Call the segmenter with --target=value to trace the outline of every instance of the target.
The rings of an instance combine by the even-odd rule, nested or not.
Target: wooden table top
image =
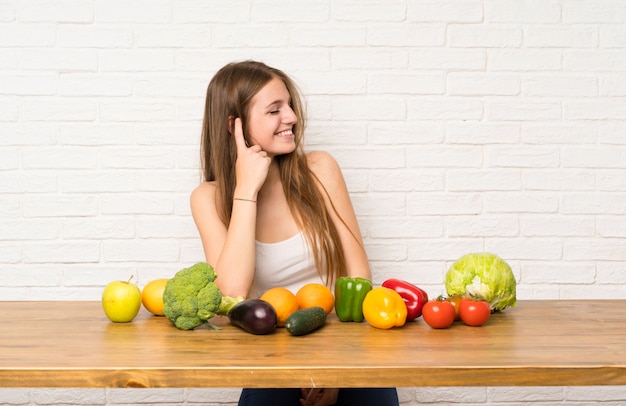
[[[444,330],[431,329],[420,319],[393,330],[378,330],[364,323],[341,323],[331,314],[325,326],[311,335],[292,337],[282,327],[270,335],[255,336],[230,325],[227,318],[217,317],[211,321],[222,326],[221,330],[198,329],[191,331],[179,331],[164,317],[152,316],[143,309],[132,323],[112,323],[105,317],[99,302],[60,301],[56,302],[0,302],[0,387],[312,387],[425,386],[521,386],[626,385],[626,300],[595,300],[579,301],[563,300],[559,301],[520,301],[517,306],[495,314],[483,327],[468,327],[459,322]]]

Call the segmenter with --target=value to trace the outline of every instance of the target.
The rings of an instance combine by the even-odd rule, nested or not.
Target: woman
[[[191,211],[202,241],[206,261],[214,267],[219,276],[216,282],[225,295],[251,298],[258,297],[269,288],[277,286],[285,287],[294,292],[307,283],[321,283],[331,287],[338,276],[346,276],[372,278],[356,218],[342,174],[335,160],[327,152],[303,152],[304,112],[299,93],[293,81],[281,71],[259,62],[247,61],[227,65],[218,71],[209,84],[207,91],[201,148],[204,180],[191,194]],[[336,389],[243,389],[239,405],[368,405],[393,405],[398,403],[395,389],[340,390]]]

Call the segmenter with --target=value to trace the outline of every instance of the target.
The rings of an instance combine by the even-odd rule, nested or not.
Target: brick
[[[300,47],[352,47],[365,46],[367,43],[367,31],[366,27],[355,25],[336,25],[328,24],[322,31],[317,24],[299,24],[297,28],[290,30],[289,37],[290,44]]]
[[[540,402],[561,401],[563,398],[563,387],[534,387],[530,390],[527,388],[503,386],[504,387],[491,387],[487,388],[487,395],[490,402],[507,402],[514,399],[520,402]]]
[[[162,121],[173,121],[175,118],[175,106],[169,102],[165,101],[161,102],[156,102],[153,100],[135,100],[127,99],[130,101],[120,102],[103,102],[99,104],[99,115],[102,120],[108,122],[124,122],[143,121],[147,122]]]
[[[532,144],[568,144],[572,145],[583,144],[595,144],[598,140],[598,124],[591,122],[564,121],[562,122],[523,122],[521,128],[522,139],[525,143]]]
[[[0,95],[20,95],[25,96],[29,95],[42,96],[56,95],[58,88],[58,75],[54,74],[42,73],[44,74],[16,75],[0,75]]]
[[[492,71],[529,71],[534,73],[536,71],[559,71],[563,68],[562,55],[562,51],[558,49],[535,49],[524,48],[520,49],[487,49],[487,70]]]
[[[624,23],[626,20],[626,6],[620,1],[601,1],[585,0],[583,1],[569,2],[565,4],[563,8],[563,21],[566,23]]]
[[[101,23],[105,22],[110,23],[169,23],[172,19],[172,11],[171,2],[164,0],[136,0],[131,3],[123,0],[108,0],[107,2],[96,2],[96,22]]]
[[[54,45],[55,37],[56,24],[48,23],[34,23],[30,24],[4,24],[0,25],[0,47],[17,47],[21,48],[40,47],[49,47]]]
[[[596,175],[592,172],[587,170],[569,169],[548,169],[539,168],[531,170],[525,170],[522,175],[522,184],[524,190],[535,191],[591,191],[595,190],[596,186]]]
[[[431,193],[427,194],[421,193],[407,194],[407,213],[410,215],[474,215],[482,213],[482,200],[480,194],[470,193]]]
[[[174,213],[174,197],[168,194],[152,193],[116,193],[114,194],[101,195],[99,199],[100,211],[102,215],[166,215]],[[131,192],[133,188],[129,188]]]
[[[145,403],[152,404],[167,403],[171,404],[178,403],[182,403],[184,399],[184,389],[182,388],[171,389],[159,388],[112,388],[107,391],[107,404],[128,404]]]
[[[366,73],[359,71],[346,70],[346,71],[314,72],[312,71],[299,73],[297,77],[298,83],[303,83],[316,84],[306,91],[307,96],[312,94],[323,95],[334,95],[365,94],[367,90],[368,78]]]
[[[603,74],[599,80],[599,96],[606,97],[619,97],[626,96],[626,75],[622,74]]]
[[[186,218],[187,222],[178,217],[161,218],[154,216],[144,216],[136,220],[137,237],[146,239],[155,238],[196,238],[198,234],[197,230],[191,218]]]
[[[608,215],[618,215],[626,213],[626,194],[622,192],[598,192],[592,193],[572,192],[562,194],[560,208],[560,212],[566,214],[585,214]]]
[[[446,33],[445,26],[441,24],[406,24],[390,26],[386,25],[382,26],[374,26],[368,30],[368,45],[374,46],[413,47],[436,46],[444,46],[446,39]]]
[[[58,94],[62,96],[93,96],[97,97],[108,96],[131,96],[133,92],[133,83],[131,78],[127,76],[117,75],[110,75],[98,73],[73,73],[69,74],[61,74],[58,83]]]
[[[412,238],[430,238],[443,237],[444,229],[444,223],[442,218],[437,216],[420,216],[413,218],[391,218],[387,217],[381,218],[374,218],[369,221],[369,235],[372,238],[385,239],[395,239]]]
[[[118,240],[106,240],[102,242],[102,259],[107,262],[161,262],[174,262],[178,260],[179,256],[179,248],[176,240],[162,239],[149,239],[147,240],[132,240],[128,241]]]
[[[517,47],[521,46],[523,39],[522,30],[516,27],[496,26],[477,24],[452,24],[448,26],[447,36],[449,46],[456,47],[479,47],[490,48]]]
[[[31,169],[95,169],[98,165],[98,151],[90,149],[74,147],[76,148],[48,148],[44,149],[38,148],[25,148],[22,152],[22,163],[24,168]]]
[[[368,94],[445,94],[446,86],[445,76],[440,73],[429,74],[425,73],[421,74],[406,74],[394,73],[376,74],[376,73],[369,76]]]
[[[559,120],[562,118],[562,109],[559,102],[541,101],[538,100],[533,102],[528,99],[523,99],[520,101],[494,101],[487,104],[486,108],[486,115],[489,120],[501,121],[509,121],[513,120],[530,121]]]
[[[284,47],[289,46],[288,39],[284,32],[284,27],[276,24],[266,23],[248,23],[250,24],[241,25],[234,31],[230,25],[217,25],[213,27],[213,45],[219,48],[248,47]],[[257,35],[260,31],[264,35]]]
[[[60,123],[58,126],[58,140],[61,145],[80,146],[128,145],[134,142],[133,135],[134,126],[131,124],[110,124],[100,123],[96,126],[90,123],[69,122],[71,123]]]
[[[487,64],[487,59],[485,50],[480,49],[462,48],[419,48],[409,50],[409,66],[414,69],[435,70],[483,71]]]
[[[495,147],[486,147],[485,152],[486,157],[485,162],[486,167],[507,168],[554,168],[560,166],[560,152],[557,148],[547,146],[543,147],[538,146],[528,147],[497,146]]]
[[[599,48],[626,48],[626,27],[622,24],[613,24],[611,25],[603,25],[599,26]]]
[[[86,195],[82,196],[62,195],[47,195],[39,196],[31,194],[24,197],[22,205],[24,217],[29,217],[33,218],[40,217],[93,216],[97,215],[97,200],[94,196]]]
[[[94,48],[98,49],[117,48],[130,48],[133,44],[133,31],[131,26],[126,27],[117,25],[100,25],[78,24],[60,24],[57,30],[57,45],[63,48]]]
[[[408,65],[408,51],[401,48],[397,49],[387,48],[364,48],[357,47],[355,48],[343,48],[339,50],[335,49],[331,50],[331,55],[330,60],[331,66],[335,69],[346,69],[350,68],[363,69],[375,69],[404,68]]]
[[[595,280],[596,275],[595,268],[592,264],[575,262],[573,263],[557,263],[557,264],[545,262],[546,263],[525,263],[522,269],[522,279],[523,283],[532,284],[592,284]]]
[[[354,96],[339,96],[332,99],[332,113],[334,118],[345,120],[395,120],[401,120],[406,118],[406,105],[405,101],[397,97],[377,96],[365,99]]]
[[[40,405],[57,404],[95,405],[102,405],[106,404],[106,393],[105,389],[59,389],[49,388],[51,389],[34,389],[31,394],[32,398],[35,403]]]
[[[375,261],[402,261],[407,259],[407,248],[405,243],[396,242],[398,243],[387,242],[387,243],[380,244],[372,243],[368,244],[368,259]]]
[[[515,144],[520,142],[521,127],[518,123],[498,122],[476,121],[454,121],[446,123],[446,142],[450,144],[468,144],[472,145],[495,144]]]
[[[521,174],[519,170],[515,169],[502,169],[486,171],[482,169],[477,170],[469,169],[451,169],[446,172],[446,189],[453,192],[510,191],[521,190]]]
[[[146,146],[138,150],[136,147],[128,148],[108,148],[100,152],[100,157],[101,167],[105,169],[165,169],[174,167],[174,150],[155,147],[148,147]]]
[[[556,75],[534,76],[527,78],[522,81],[522,94],[531,97],[539,96],[552,97],[593,97],[598,96],[598,79],[586,76],[561,75]]]
[[[496,193],[487,193],[483,195],[485,213],[556,213],[560,208],[559,198],[557,194],[549,192],[514,192]]]
[[[94,9],[92,3],[79,0],[70,0],[56,1],[50,0],[46,1],[38,0],[29,0],[20,3],[19,12],[19,20],[26,22],[48,22],[71,23],[92,23],[94,19]]]
[[[520,94],[521,82],[520,77],[516,75],[483,73],[449,73],[447,76],[447,86],[448,94],[452,95],[473,96],[510,96]]]
[[[5,149],[0,151],[0,170],[17,170],[19,167],[19,155],[17,149]]]
[[[519,227],[518,220],[513,216],[450,216],[445,218],[445,233],[447,237],[455,238],[488,237],[514,237],[519,235]]]
[[[444,171],[436,169],[430,170],[410,170],[392,169],[390,170],[380,170],[370,175],[369,183],[371,191],[380,192],[393,192],[397,191],[410,192],[418,190],[421,191],[442,191],[444,188]]]
[[[419,168],[428,167],[437,168],[441,167],[446,168],[478,168],[483,166],[483,151],[481,147],[475,146],[412,146],[406,148],[406,153],[407,166],[410,168]]]
[[[548,48],[552,47],[559,48],[593,48],[597,47],[598,41],[598,33],[595,26],[577,25],[535,24],[530,24],[524,28],[524,46],[534,48]]]
[[[331,12],[330,6],[326,0],[308,0],[295,3],[288,0],[260,0],[253,3],[251,9],[251,20],[257,22],[285,22],[289,23],[293,22],[304,23],[323,23],[328,22]],[[275,11],[279,9],[279,14]]]
[[[67,218],[62,221],[62,234],[64,239],[79,240],[102,239],[117,239],[132,238],[136,236],[135,229],[135,222],[127,218],[115,218],[100,216],[97,218]]]
[[[26,70],[52,70],[75,71],[88,71],[93,72],[98,70],[98,55],[95,50],[47,48],[45,49],[24,49],[21,54],[21,66]]]
[[[52,240],[61,237],[59,221],[55,219],[21,219],[0,220],[0,240],[16,241],[21,240]]]
[[[332,13],[332,17],[339,21],[389,21],[396,22],[403,21],[406,17],[406,6],[405,1],[399,0],[369,0],[365,1],[353,0],[340,0],[333,3]]]
[[[405,122],[381,123],[376,122],[369,125],[367,133],[367,141],[371,144],[377,145],[420,144],[439,144],[443,142],[445,138],[445,129],[443,124],[433,121],[407,121]]]
[[[60,272],[54,268],[56,267],[45,264],[34,269],[27,270],[27,268],[14,268],[10,270],[3,270],[3,286],[18,287],[27,287],[58,286],[60,283]]]
[[[516,238],[503,238],[489,239],[485,241],[484,251],[493,252],[508,260],[522,260],[528,258],[533,258],[533,260],[559,260],[564,258],[564,243],[561,238],[554,238],[550,237],[538,238],[539,237],[529,238],[518,237]]]
[[[56,242],[52,241],[48,242],[43,242],[34,241],[30,242],[25,242],[23,246],[23,251],[24,263],[29,264],[43,264],[66,263],[93,263],[97,262],[101,259],[100,248],[100,243],[96,241],[84,242],[80,241],[72,242],[60,241]]]
[[[596,184],[597,190],[605,192],[610,192],[618,190],[624,190],[626,187],[626,170],[616,169],[610,169],[606,170],[595,170]]]
[[[477,99],[449,97],[443,98],[438,98],[425,96],[412,98],[409,102],[407,108],[407,118],[410,120],[479,120],[483,118],[484,110],[484,103]]]
[[[610,145],[605,146],[591,147],[564,147],[561,152],[563,167],[570,168],[626,168],[626,147],[621,147]]]
[[[596,221],[592,216],[582,215],[561,216],[549,215],[522,215],[519,219],[520,228],[522,236],[531,237],[594,237],[596,230]]]
[[[563,70],[567,72],[569,71],[578,72],[615,72],[622,73],[626,68],[626,54],[623,50],[607,49],[599,49],[582,50],[568,49],[563,51]]]
[[[133,45],[142,48],[204,48],[210,46],[212,42],[211,29],[208,25],[185,24],[177,25],[169,25],[167,30],[164,31],[161,24],[149,25],[140,25],[133,30]]]
[[[600,101],[578,101],[564,102],[564,118],[568,120],[573,120],[577,119],[586,120],[604,120],[619,119],[623,118],[626,113],[626,102],[603,99],[598,100]]]
[[[435,0],[412,1],[408,2],[407,13],[407,21],[430,22],[438,23],[442,22],[465,23],[479,23],[483,21],[483,2],[476,0],[461,0],[444,2]]]
[[[483,242],[481,238],[453,238],[445,238],[441,239],[424,239],[409,241],[409,250],[408,259],[414,261],[427,260],[444,261],[453,261],[459,258],[463,255],[469,252],[479,252],[484,250],[483,246]]]
[[[559,4],[554,2],[539,0],[523,1],[509,0],[491,2],[485,3],[485,21],[489,23],[529,23],[533,24],[546,23],[559,23],[561,19],[561,8]]]
[[[133,50],[117,49],[102,49],[98,54],[98,69],[102,72],[138,72],[171,71],[174,66],[174,51],[171,49],[137,49]]]
[[[57,121],[76,121],[74,122],[87,121],[91,122],[96,119],[97,107],[93,101],[89,100],[81,100],[53,97],[29,97],[21,101],[19,107],[19,115],[21,120],[29,121],[40,121],[44,122]]]
[[[596,226],[598,235],[602,237],[615,238],[620,238],[618,237],[626,238],[626,219],[623,218],[623,216],[602,216],[596,220]]]

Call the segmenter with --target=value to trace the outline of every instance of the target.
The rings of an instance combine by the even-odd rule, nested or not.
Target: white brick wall
[[[623,0],[249,0],[232,1],[170,0],[0,0],[0,246],[1,300],[98,299],[106,282],[134,275],[141,285],[203,258],[188,206],[189,191],[199,182],[198,145],[204,90],[214,71],[229,61],[255,58],[284,69],[294,77],[306,95],[310,117],[308,147],[328,149],[342,164],[358,214],[377,282],[391,276],[412,280],[436,295],[442,291],[442,277],[452,261],[466,252],[489,249],[509,260],[519,281],[519,299],[624,298],[626,294],[626,4]],[[454,403],[491,404],[626,404],[625,388],[401,388],[403,405]],[[1,390],[0,404],[232,404],[239,390]]]

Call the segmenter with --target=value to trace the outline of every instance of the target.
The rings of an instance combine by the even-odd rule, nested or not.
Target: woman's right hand
[[[236,182],[237,196],[243,198],[256,199],[257,193],[265,182],[271,161],[271,157],[257,145],[247,146],[243,132],[241,118],[235,118],[233,135],[235,139],[237,149],[236,172]]]

